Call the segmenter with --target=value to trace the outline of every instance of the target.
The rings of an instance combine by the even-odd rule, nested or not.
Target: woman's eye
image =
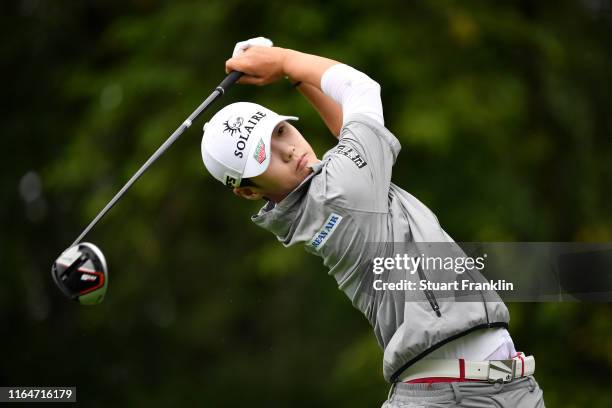
[[[284,130],[284,126],[280,126],[282,127],[279,127],[277,132],[279,136],[280,135],[282,134]]]

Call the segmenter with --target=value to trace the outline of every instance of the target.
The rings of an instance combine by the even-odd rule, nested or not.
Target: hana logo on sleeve
[[[343,155],[349,158],[358,168],[362,168],[367,165],[367,162],[361,157],[357,151],[347,145],[339,144],[332,153],[337,154]]]
[[[342,216],[332,213],[328,218],[321,229],[316,233],[308,244],[316,250],[321,248],[326,242],[338,226],[342,220]]]

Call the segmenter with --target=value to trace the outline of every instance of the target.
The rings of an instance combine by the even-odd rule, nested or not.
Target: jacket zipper
[[[432,309],[438,317],[439,317],[443,316],[441,314],[439,305],[432,290],[427,289],[423,291]],[[418,272],[420,279],[429,281],[427,280],[423,271],[419,266],[418,268]]]

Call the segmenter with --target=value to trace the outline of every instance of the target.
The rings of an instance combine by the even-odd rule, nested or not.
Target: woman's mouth
[[[307,155],[305,152],[298,160],[296,167],[296,171],[299,171],[305,167],[307,163]]]

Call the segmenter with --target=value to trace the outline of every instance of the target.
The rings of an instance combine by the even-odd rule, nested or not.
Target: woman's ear
[[[259,200],[263,198],[263,194],[258,188],[248,187],[236,187],[233,189],[233,193],[237,196],[250,200]]]

